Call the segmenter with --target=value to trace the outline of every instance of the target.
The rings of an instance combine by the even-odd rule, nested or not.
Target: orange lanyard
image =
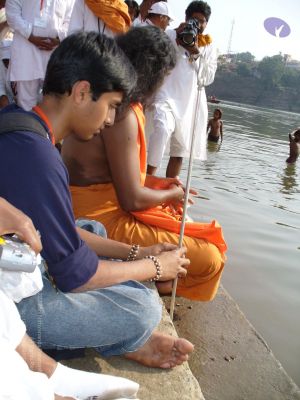
[[[52,125],[50,121],[46,115],[43,111],[39,106],[36,106],[32,108],[33,111],[40,116],[40,117],[44,122],[46,125],[48,129],[48,134],[49,132],[50,139],[53,145],[55,145],[55,138],[53,134],[53,130]]]

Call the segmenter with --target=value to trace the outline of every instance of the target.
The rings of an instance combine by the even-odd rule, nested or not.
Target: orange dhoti
[[[148,211],[136,212],[131,214],[122,210],[119,206],[115,191],[112,184],[99,184],[86,187],[71,187],[74,211],[76,218],[82,217],[99,221],[105,226],[109,238],[130,244],[136,243],[142,246],[148,246],[162,242],[169,242],[177,245],[179,242],[179,236],[180,222],[172,220],[167,215],[163,225],[171,221],[178,226],[178,233],[172,232],[163,227],[149,225],[139,220],[139,213],[141,218]],[[183,245],[187,247],[187,256],[191,261],[186,278],[182,278],[178,279],[177,295],[186,297],[190,299],[203,301],[212,300],[216,294],[220,281],[225,259],[223,253],[226,247],[222,237],[221,228],[214,222],[208,224],[192,223],[190,222],[186,224],[187,231],[191,227],[196,231],[199,224],[199,235],[201,238],[201,231],[204,239],[185,235]],[[207,239],[211,237],[212,243]],[[214,245],[213,235],[216,242]],[[155,209],[147,210],[153,212]]]
[[[82,217],[99,221],[105,226],[109,238],[130,244],[138,244],[142,246],[149,246],[157,243],[166,242],[178,245],[181,222],[181,215],[171,212],[170,208],[158,206],[144,211],[126,212],[121,209],[115,190],[112,183],[91,185],[86,187],[70,186],[73,202],[74,213],[76,218]],[[183,244],[187,249],[187,256],[191,261],[186,278],[178,278],[177,295],[194,300],[208,301],[213,299],[217,292],[224,266],[226,246],[221,228],[215,220],[210,223],[186,222]],[[136,104],[133,109],[136,114],[139,128],[137,144],[137,151],[139,152],[141,179],[141,184],[144,185],[146,165],[146,149],[143,128],[143,116],[142,109]]]

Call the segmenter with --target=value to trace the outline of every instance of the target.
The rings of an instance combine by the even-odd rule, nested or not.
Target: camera
[[[22,272],[33,272],[37,266],[41,263],[41,259],[40,254],[36,255],[29,245],[23,242],[16,237],[18,236],[11,236],[5,235],[0,237],[0,268],[6,270]]]
[[[194,46],[196,42],[199,31],[199,23],[197,19],[193,18],[191,18],[186,22],[186,26],[184,28],[182,32],[178,33],[177,37],[184,45],[189,46]]]

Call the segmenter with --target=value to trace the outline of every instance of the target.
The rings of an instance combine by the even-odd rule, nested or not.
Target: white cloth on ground
[[[93,373],[72,369],[58,363],[57,367],[53,374],[49,380],[55,393],[62,396],[74,396],[80,399],[85,399],[91,396],[97,396],[97,399],[107,399],[105,400],[120,398],[120,397],[125,398],[135,399],[139,388],[137,383],[127,379],[103,374]]]
[[[146,109],[146,134],[148,145],[148,164],[155,166],[159,166],[161,162],[161,156],[166,148],[168,139],[171,141],[170,152],[171,156],[189,157],[198,86],[198,76],[200,89],[199,96],[199,106],[196,121],[196,135],[194,149],[194,158],[202,159],[206,159],[206,130],[208,113],[206,95],[204,87],[213,82],[217,65],[217,59],[215,51],[212,44],[199,48],[200,54],[197,60],[191,62],[189,53],[182,46],[178,46],[176,42],[176,30],[167,30],[166,32],[174,44],[177,55],[177,64],[170,74],[165,79],[163,84],[156,93],[152,102]],[[171,127],[167,126],[169,118],[165,121],[161,121],[162,115],[161,110],[171,112],[175,121],[175,129],[170,133]],[[161,129],[157,129],[156,118]],[[176,141],[172,147],[172,140]]]
[[[29,370],[28,366],[21,356],[15,350],[21,342],[26,332],[25,326],[20,317],[17,309],[14,303],[0,289],[0,375],[1,379],[0,392],[0,398],[7,400],[54,400],[54,393],[51,385],[46,375]]]

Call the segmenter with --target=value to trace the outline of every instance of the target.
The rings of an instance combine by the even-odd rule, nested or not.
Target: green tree
[[[286,68],[281,78],[281,82],[282,86],[286,87],[295,88],[299,88],[300,90],[300,71],[292,69]]]
[[[253,55],[249,52],[244,52],[240,53],[237,53],[236,56],[236,62],[249,63],[251,63],[255,60],[255,56]]]
[[[236,71],[238,75],[244,77],[248,77],[252,75],[251,70],[250,64],[242,62],[244,63],[238,63]]]
[[[264,57],[262,61],[258,65],[258,70],[261,75],[261,79],[263,82],[265,87],[268,88],[276,87],[278,86],[283,75],[284,74],[285,66],[284,58],[280,55],[276,55],[271,57]]]

